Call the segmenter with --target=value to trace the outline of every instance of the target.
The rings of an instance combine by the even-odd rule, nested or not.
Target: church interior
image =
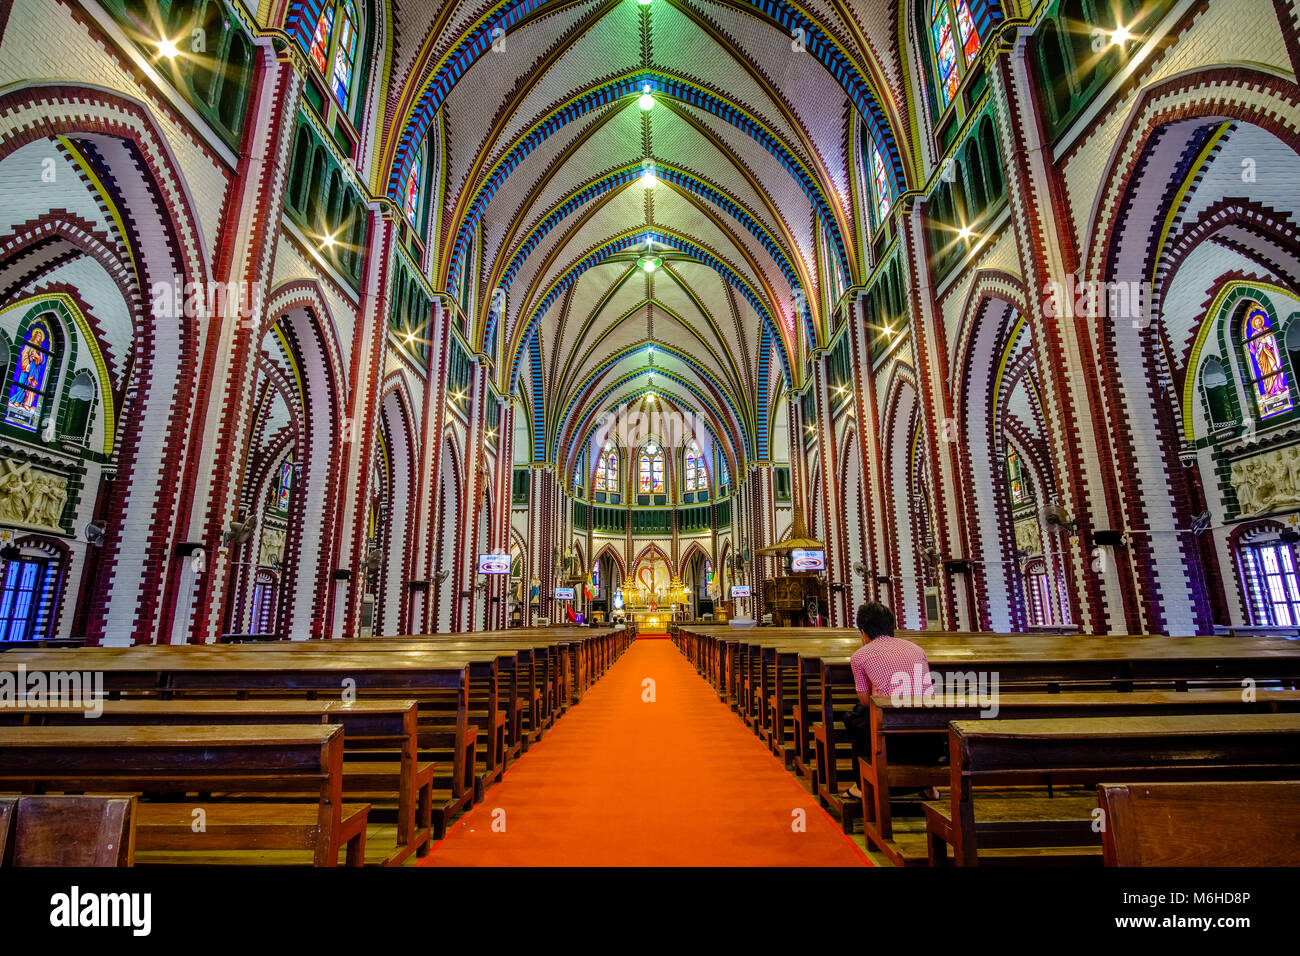
[[[287,866],[1299,866],[1300,856],[1300,1],[1247,0],[0,0],[0,866]],[[929,667],[924,693],[867,677],[904,651]]]

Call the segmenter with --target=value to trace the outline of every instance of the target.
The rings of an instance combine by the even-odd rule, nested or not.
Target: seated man
[[[924,695],[931,687],[928,660],[923,649],[915,643],[894,636],[895,618],[891,610],[879,602],[871,602],[858,608],[856,623],[864,645],[852,654],[850,663],[859,702],[850,713],[841,717],[851,738],[855,759],[872,760],[869,721],[869,704],[871,695],[892,695],[897,691],[908,697]],[[890,743],[890,760],[902,763],[930,764],[943,762],[942,748],[931,740],[923,738],[918,741],[902,739]],[[846,799],[861,799],[861,789],[855,784],[841,794]],[[921,792],[929,799],[937,799],[938,793],[934,787]],[[916,674],[921,675],[925,687],[913,687],[913,681]]]

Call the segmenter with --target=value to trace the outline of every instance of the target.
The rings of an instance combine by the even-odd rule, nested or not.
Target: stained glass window
[[[1266,310],[1258,303],[1247,302],[1244,309],[1241,335],[1247,368],[1260,418],[1266,418],[1294,408],[1288,377],[1283,365],[1271,318]]]
[[[5,562],[3,581],[0,591],[0,641],[27,640],[42,637],[48,618],[48,611],[53,595],[49,593],[55,582],[56,572],[53,565],[43,560],[23,557]]]
[[[708,486],[708,477],[703,458],[693,443],[687,450],[685,461],[685,479],[683,491],[688,492],[699,490],[706,490]]]
[[[964,54],[968,64],[972,61],[980,46],[980,39],[973,20],[967,0],[957,0],[955,6],[959,31]]]
[[[1256,624],[1279,626],[1295,626],[1300,620],[1300,588],[1291,547],[1281,541],[1245,547],[1242,554]]]
[[[877,143],[871,142],[871,177],[873,186],[877,223],[884,223],[888,217],[891,208],[892,196],[887,169]]]
[[[1023,473],[1022,464],[1017,453],[1008,447],[1006,455],[1008,478],[1012,502],[1016,504],[1023,502],[1029,497]]]
[[[639,464],[639,479],[638,484],[639,492],[643,494],[664,494],[666,489],[664,471],[664,460],[663,451],[650,444],[641,454]]]
[[[718,462],[719,484],[723,487],[730,487],[730,480],[729,471],[725,457],[720,456]]]
[[[958,68],[950,14],[946,0],[939,0],[935,5],[931,29],[932,33],[935,62],[938,73],[939,85],[944,107],[950,102],[960,82],[960,72]]]
[[[276,507],[281,511],[287,512],[289,507],[289,498],[293,475],[293,463],[291,459],[287,459],[282,463],[276,498]]]
[[[32,432],[38,431],[45,400],[49,391],[53,358],[50,348],[52,343],[49,325],[38,319],[29,325],[12,375],[5,419],[7,423]]]
[[[618,492],[618,469],[617,450],[613,448],[603,450],[597,465],[594,490],[598,492]]]
[[[331,85],[335,98],[340,105],[346,108],[354,74],[357,46],[357,15],[354,7],[350,0],[342,6],[340,23],[331,79]]]
[[[422,176],[423,156],[423,147],[414,156],[407,181],[405,193],[405,213],[408,220],[413,226],[418,225],[417,219],[419,210],[420,184]]]
[[[931,15],[931,38],[933,55],[942,107],[946,108],[953,100],[960,86],[963,74],[974,61],[980,46],[981,40],[968,0],[933,0]]]
[[[327,72],[329,41],[333,23],[334,13],[333,5],[329,4],[323,9],[317,23],[309,51],[309,56],[313,64],[323,77]]]

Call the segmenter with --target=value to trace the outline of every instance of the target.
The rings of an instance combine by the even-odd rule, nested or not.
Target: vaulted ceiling
[[[443,171],[444,202],[430,239],[436,287],[455,293],[478,276],[470,345],[495,358],[498,389],[523,394],[529,406],[534,455],[549,461],[568,461],[604,412],[653,390],[718,428],[717,436],[734,457],[767,458],[767,410],[779,376],[798,375],[799,359],[833,332],[829,304],[862,278],[862,223],[856,221],[853,191],[862,189],[853,139],[862,128],[881,145],[898,191],[906,188],[912,157],[893,132],[909,128],[897,40],[900,33],[897,4],[814,0],[799,7],[779,0],[512,0],[489,6],[445,0],[394,0],[391,62],[379,163],[395,196],[416,152],[427,142]],[[659,258],[652,273],[637,263],[648,253]],[[646,189],[641,175],[649,164],[658,184]],[[639,101],[647,89],[655,100],[648,110]]]

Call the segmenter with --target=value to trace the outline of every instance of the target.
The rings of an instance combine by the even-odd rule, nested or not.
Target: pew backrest
[[[1300,781],[1248,781],[1244,782],[1207,782],[1098,784],[1099,807],[1104,814],[1103,853],[1106,866],[1300,866]]]
[[[24,796],[17,799],[13,828],[12,865],[16,867],[111,867],[132,866],[134,861],[135,823],[135,797],[131,795],[116,796]]]

